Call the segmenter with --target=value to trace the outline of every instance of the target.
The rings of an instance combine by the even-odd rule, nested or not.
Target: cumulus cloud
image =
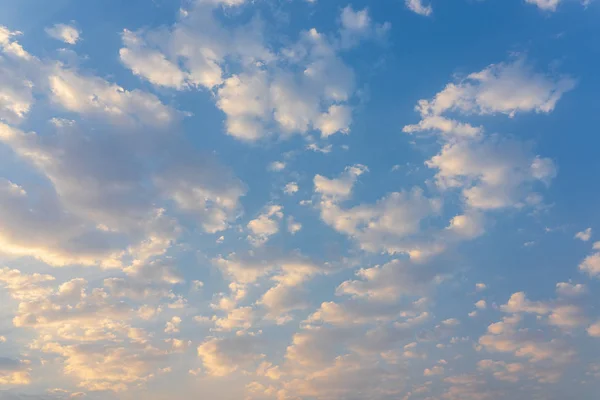
[[[558,6],[561,2],[561,0],[526,0],[527,3],[535,5],[542,10],[552,11],[556,11],[556,10]]]
[[[432,14],[433,13],[433,9],[430,5],[426,5],[423,1],[424,0],[405,0],[406,6],[412,11],[416,13],[424,16],[428,16]]]
[[[287,220],[287,224],[288,232],[292,234],[294,234],[298,232],[302,229],[302,225],[301,223],[296,221],[292,216],[289,216]]]
[[[285,137],[294,134],[305,134],[313,130],[320,131],[324,138],[338,132],[348,133],[351,122],[352,107],[348,104],[355,91],[354,73],[342,60],[339,54],[340,49],[355,46],[361,39],[380,36],[389,29],[389,24],[372,24],[367,10],[355,11],[349,6],[341,10],[339,39],[332,39],[314,29],[303,32],[297,42],[273,51],[265,39],[263,23],[258,19],[229,30],[216,15],[219,3],[198,2],[182,13],[180,19],[171,27],[152,31],[122,32],[123,46],[120,52],[121,61],[135,74],[156,85],[181,90],[201,87],[216,90],[216,106],[226,115],[226,133],[244,141],[255,141],[276,133]],[[239,72],[228,74],[226,64],[234,59],[240,66]]]
[[[600,252],[596,252],[588,256],[580,263],[579,268],[581,271],[586,273],[593,277],[600,276]]]
[[[338,199],[344,199],[350,196],[353,187],[358,177],[368,171],[368,167],[358,164],[346,168],[343,174],[338,178],[332,179],[319,175],[315,175],[314,180],[314,184],[315,192],[320,193],[327,198]]]
[[[425,197],[422,189],[414,188],[408,192],[398,192],[392,193],[382,198],[375,204],[360,205],[350,208],[345,208],[340,204],[349,198],[357,178],[369,169],[361,165],[355,165],[346,168],[339,178],[331,179],[317,174],[314,179],[314,190],[321,198],[318,207],[320,211],[322,220],[339,232],[347,235],[357,240],[363,249],[370,251],[384,250],[390,253],[406,253],[415,258],[426,257],[441,250],[442,244],[425,243],[411,240],[413,236],[420,234],[420,225],[422,220],[438,213],[441,207],[440,199]]]
[[[556,76],[534,72],[532,68],[524,58],[519,58],[510,63],[493,64],[478,72],[470,74],[462,81],[449,84],[431,100],[421,100],[417,107],[423,118],[439,116],[451,111],[458,112],[465,115],[474,114],[484,115],[491,114],[505,114],[512,117],[519,113],[527,112],[548,113],[554,110],[556,104],[563,95],[575,87],[576,82],[573,78],[566,76]]]
[[[556,284],[556,292],[561,296],[573,297],[580,296],[587,293],[587,289],[586,285],[582,284],[573,284],[569,282],[560,282]]]
[[[204,367],[211,376],[226,376],[238,370],[254,370],[258,364],[265,356],[259,350],[260,340],[254,336],[242,335],[229,338],[210,338],[198,346],[197,351]]]
[[[596,322],[588,327],[587,330],[588,334],[593,337],[600,337],[600,322]]]
[[[16,39],[22,33],[14,31],[11,31],[5,27],[0,25],[0,84],[1,88],[0,95],[0,122],[6,122],[16,124],[22,122],[29,112],[34,102],[34,71],[38,66],[37,60],[28,53],[23,48]]]
[[[375,300],[386,301],[394,300],[404,296],[423,295],[428,287],[442,277],[437,275],[436,271],[424,266],[416,265],[398,260],[394,260],[384,265],[361,269],[356,274],[359,279],[346,281],[339,285],[335,292],[339,294],[349,295],[355,297],[362,297]]]
[[[575,238],[581,240],[585,242],[589,241],[592,235],[592,228],[588,228],[583,231],[579,232],[575,235]]]
[[[284,193],[290,195],[292,195],[298,192],[299,188],[298,184],[295,182],[290,182],[284,186]]]
[[[130,325],[136,313],[130,301],[126,303],[115,296],[111,296],[105,287],[93,287],[85,279],[77,278],[57,284],[53,276],[36,274],[25,274],[20,271],[4,269],[1,274],[2,281],[13,298],[19,302],[18,311],[13,320],[13,325],[18,328],[31,330],[37,335],[30,347],[34,350],[60,358],[64,374],[71,376],[77,381],[79,387],[95,391],[100,390],[125,391],[129,385],[147,380],[167,359],[169,350],[153,346],[144,330]],[[22,370],[20,377],[25,379],[28,375]],[[0,378],[3,370],[0,365]]]
[[[247,227],[251,233],[248,237],[248,240],[255,246],[260,246],[264,244],[268,241],[270,236],[274,235],[279,232],[279,226],[280,222],[283,217],[282,207],[278,205],[272,205],[267,207],[264,213],[260,214],[257,218],[250,221],[247,225]]]
[[[510,207],[520,207],[539,204],[541,196],[532,190],[536,182],[547,184],[556,176],[556,168],[552,160],[534,155],[528,147],[522,143],[511,139],[504,139],[497,136],[492,136],[484,139],[472,141],[463,141],[445,144],[440,153],[426,162],[427,167],[439,170],[436,174],[436,184],[442,189],[460,188],[467,205],[476,209],[489,210]]]
[[[46,179],[49,184],[29,189],[7,180],[2,180],[1,198],[7,227],[0,236],[5,253],[19,256],[30,255],[55,265],[76,264],[97,264],[110,267],[120,266],[125,255],[140,260],[162,254],[179,234],[176,221],[166,216],[165,202],[172,201],[177,208],[196,217],[208,233],[225,229],[238,212],[238,200],[245,192],[244,186],[212,156],[199,157],[176,131],[182,114],[165,105],[154,95],[138,90],[129,91],[115,84],[72,68],[50,62],[43,64],[32,56],[20,55],[19,59],[26,59],[31,68],[24,68],[39,84],[42,94],[62,110],[80,118],[79,122],[55,117],[43,132],[25,132],[7,124],[0,123],[0,140]],[[3,38],[4,50],[15,48],[14,33],[7,31]],[[160,168],[147,164],[147,159],[162,159]],[[34,74],[29,70],[35,65],[38,69]]]
[[[53,27],[46,28],[46,33],[51,37],[57,40],[59,40],[67,44],[74,45],[79,41],[80,37],[80,33],[78,29],[73,25],[61,24],[60,23],[52,26]]]

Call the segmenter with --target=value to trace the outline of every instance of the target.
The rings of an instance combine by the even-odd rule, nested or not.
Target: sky
[[[0,400],[129,399],[288,400],[463,400],[596,399],[600,388],[600,156],[600,46],[600,2],[576,0],[132,0],[0,0]]]

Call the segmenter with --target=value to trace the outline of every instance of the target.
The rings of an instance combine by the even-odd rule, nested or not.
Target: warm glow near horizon
[[[0,0],[0,400],[567,400],[596,400],[600,391],[600,100],[600,0]]]

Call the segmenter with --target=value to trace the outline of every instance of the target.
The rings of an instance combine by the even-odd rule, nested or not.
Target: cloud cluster
[[[341,25],[338,38],[332,39],[313,28],[302,32],[297,42],[275,50],[265,39],[262,20],[255,19],[234,29],[226,29],[216,15],[220,5],[197,1],[190,9],[182,12],[179,20],[168,30],[141,32],[125,31],[122,36],[124,47],[120,50],[121,61],[134,73],[156,85],[180,90],[200,88],[214,90],[216,105],[226,116],[226,132],[243,141],[255,141],[272,134],[284,136],[318,131],[324,138],[339,132],[348,133],[352,119],[352,108],[349,103],[355,91],[355,79],[353,71],[341,60],[340,51],[357,45],[361,40],[380,37],[389,29],[389,24],[377,25],[372,22],[367,9],[356,11],[349,6],[342,10],[340,18]],[[225,65],[233,60],[240,72],[228,74]],[[227,6],[238,6],[244,2],[236,2]]]

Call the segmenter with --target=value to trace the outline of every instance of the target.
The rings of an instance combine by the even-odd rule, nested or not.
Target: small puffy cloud
[[[416,265],[398,260],[394,260],[384,265],[361,269],[356,274],[358,279],[346,281],[340,284],[336,290],[337,295],[348,295],[359,298],[371,299],[378,301],[394,301],[402,296],[423,294],[429,286],[433,284],[439,277],[435,271],[425,267]]]
[[[46,28],[46,32],[49,36],[53,38],[61,41],[67,44],[73,45],[77,43],[80,38],[80,32],[76,27],[72,25],[61,24],[57,24],[51,27]]]
[[[226,316],[220,318],[216,316],[212,318],[217,331],[247,330],[253,327],[257,319],[257,315],[255,311],[252,307],[240,307],[229,311]]]
[[[460,321],[458,319],[454,318],[450,318],[442,321],[441,324],[448,327],[452,327],[460,325]]]
[[[428,368],[424,370],[423,376],[428,377],[436,375],[440,375],[444,374],[445,370],[443,366],[439,365],[437,365],[430,368]]]
[[[296,221],[291,215],[287,219],[287,224],[288,232],[292,234],[294,234],[298,232],[302,229],[302,225],[301,223]]]
[[[487,289],[487,285],[484,283],[477,283],[475,286],[476,291],[479,292],[483,291]]]
[[[69,111],[100,118],[107,118],[116,122],[130,124],[141,124],[147,126],[164,126],[179,118],[175,110],[163,104],[156,96],[137,89],[130,91],[97,77],[82,75],[76,71],[57,67],[50,74],[48,78],[51,92],[51,99],[57,104]]]
[[[345,172],[338,178],[334,179],[330,179],[320,175],[316,175],[314,178],[314,182],[315,192],[319,193],[328,198],[341,199],[347,198],[351,193],[353,187],[358,177],[368,171],[368,168],[363,165],[357,164],[352,166],[346,167]]]
[[[600,321],[589,326],[587,329],[588,334],[593,337],[597,337],[600,338]]]
[[[303,285],[318,274],[322,273],[321,269],[317,266],[309,263],[301,261],[297,262],[293,262],[281,263],[280,272],[270,279],[276,284],[264,293],[258,304],[262,305],[268,310],[268,317],[275,320],[279,323],[287,322],[289,318],[288,314],[290,311],[304,309],[309,305],[308,301],[307,294]]]
[[[588,228],[583,231],[579,232],[575,235],[575,238],[583,241],[586,242],[590,240],[592,235],[592,228]]]
[[[569,282],[560,282],[556,284],[556,291],[558,295],[562,296],[571,297],[575,297],[587,293],[587,289],[586,285],[582,284],[573,284]]]
[[[562,0],[527,0],[525,1],[529,4],[535,5],[542,10],[551,11],[555,11]]]
[[[295,182],[289,182],[289,183],[285,185],[284,190],[283,190],[285,194],[290,195],[292,195],[298,192],[299,188],[298,184]]]
[[[265,356],[258,352],[259,341],[255,336],[243,335],[239,335],[228,338],[210,338],[198,346],[197,351],[198,355],[202,361],[204,367],[209,375],[216,376],[226,376],[238,370],[255,370],[257,365]]]
[[[0,121],[15,124],[21,123],[29,113],[31,108],[35,101],[34,96],[34,89],[39,71],[42,67],[37,59],[26,52],[16,39],[22,33],[11,31],[0,24],[0,86],[2,90],[0,97]]]
[[[567,329],[574,328],[585,325],[588,320],[580,306],[572,305],[558,305],[553,307],[552,311],[548,317],[548,322],[553,325],[563,328]]]
[[[518,357],[523,357],[534,363],[540,362],[546,360],[552,360],[555,365],[559,365],[567,363],[571,361],[575,354],[574,350],[566,343],[557,339],[548,339],[541,336],[530,330],[519,330],[519,324],[522,320],[517,316],[505,317],[502,321],[491,324],[488,328],[488,333],[480,337],[479,344],[488,351],[493,352],[501,352],[512,353]]]
[[[445,89],[437,94],[433,100],[421,100],[417,108],[423,117],[432,116],[438,116],[451,111],[457,111],[463,114],[477,114],[482,115],[499,113],[513,116],[522,112],[529,112],[548,113],[552,111],[563,94],[575,88],[576,80],[566,76],[555,76],[534,72],[523,57],[510,63],[493,64],[481,71],[471,74],[463,81],[448,84]]]
[[[280,222],[283,217],[282,207],[278,205],[272,205],[267,207],[264,213],[260,214],[257,218],[250,221],[247,226],[251,233],[248,237],[248,239],[254,246],[261,246],[269,240],[269,237],[279,232],[279,226]]]
[[[284,170],[286,167],[286,163],[281,161],[275,161],[271,163],[270,163],[268,167],[269,170],[271,171],[278,172]]]
[[[342,11],[340,16],[342,27],[351,31],[363,32],[370,28],[371,20],[367,8],[359,11],[354,10],[351,5],[347,5]]]
[[[177,89],[183,89],[188,84],[189,75],[182,71],[177,64],[169,60],[159,51],[148,47],[143,38],[137,34],[128,30],[124,30],[122,34],[122,39],[125,46],[119,51],[121,62],[136,75],[143,77],[153,84],[160,86],[171,87]]]
[[[470,141],[461,141],[444,145],[441,152],[425,163],[430,168],[437,169],[436,178],[436,184],[442,189],[460,188],[467,204],[475,209],[488,210],[509,207],[520,207],[540,204],[540,196],[532,190],[537,182],[548,184],[556,175],[556,168],[552,160],[534,155],[528,147],[519,141],[492,136],[488,138]]]
[[[352,116],[350,107],[341,105],[331,105],[328,110],[320,115],[315,123],[315,127],[321,132],[321,136],[325,138],[339,132],[347,134],[352,121]]]
[[[166,323],[164,331],[166,333],[179,333],[181,321],[182,321],[180,317],[176,316],[173,316],[171,320]]]
[[[349,48],[355,46],[362,40],[372,38],[378,39],[386,35],[391,27],[391,23],[387,22],[380,24],[374,24],[369,14],[369,10],[366,8],[357,11],[353,9],[351,4],[342,9],[340,17],[341,28],[340,30],[341,48]]]
[[[458,215],[452,218],[450,225],[446,228],[454,232],[458,235],[467,238],[474,238],[479,236],[484,233],[484,228],[483,219],[481,215],[477,213],[473,212],[468,214]]]
[[[501,310],[508,313],[532,313],[541,315],[545,315],[551,312],[552,308],[551,306],[545,303],[541,302],[534,302],[527,299],[524,292],[519,292],[511,295],[510,299],[508,300],[507,304],[500,306]]]
[[[583,261],[579,266],[579,268],[581,271],[586,273],[593,277],[600,276],[600,252],[596,252],[586,257]]]
[[[433,11],[432,7],[429,5],[425,5],[424,0],[405,0],[406,6],[412,11],[420,15],[427,16],[432,15]]]
[[[487,304],[485,300],[481,300],[475,303],[475,307],[478,309],[483,310],[487,308]]]
[[[437,115],[430,115],[424,117],[417,125],[408,125],[403,128],[403,132],[408,133],[415,133],[429,131],[440,132],[444,137],[451,138],[475,138],[479,136],[483,133],[483,127],[475,127],[467,123],[463,123]]]
[[[503,361],[495,361],[487,359],[486,360],[482,360],[477,363],[478,369],[485,371],[491,371],[495,379],[502,381],[514,383],[518,382],[523,376],[525,368],[524,364],[518,363],[507,363]]]

